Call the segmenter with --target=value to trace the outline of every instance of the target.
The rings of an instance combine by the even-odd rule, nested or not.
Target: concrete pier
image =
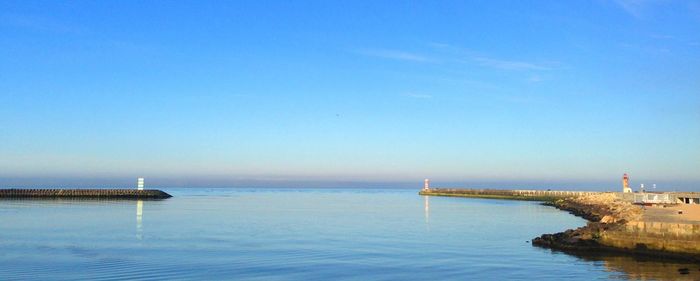
[[[498,199],[537,201],[552,201],[558,199],[598,194],[603,192],[573,191],[532,190],[518,190],[484,189],[447,188],[431,188],[429,189],[424,189],[419,192],[420,195],[439,196],[468,197],[475,198]]]
[[[0,198],[79,198],[110,199],[164,199],[172,197],[171,195],[160,190],[147,190],[125,189],[0,189]]]
[[[421,195],[446,196],[501,199],[516,200],[541,201],[550,201],[567,198],[601,194],[611,194],[623,201],[638,204],[681,204],[700,205],[700,192],[646,192],[642,193],[638,192],[604,192],[582,191],[533,190],[482,189],[451,188],[424,188],[418,193]]]

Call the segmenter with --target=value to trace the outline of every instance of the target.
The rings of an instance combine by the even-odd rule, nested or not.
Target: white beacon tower
[[[137,180],[137,190],[144,190],[144,178],[140,177]]]

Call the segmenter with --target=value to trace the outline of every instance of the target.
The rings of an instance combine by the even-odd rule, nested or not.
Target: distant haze
[[[445,186],[608,190],[620,188],[621,174],[630,173],[633,187],[655,184],[662,188],[700,191],[700,8],[697,1],[465,1],[449,2],[315,1],[148,2],[136,1],[77,1],[63,2],[1,1],[0,11],[0,187],[96,186],[131,185],[142,175],[149,187],[420,187],[423,178],[431,178],[435,184]]]

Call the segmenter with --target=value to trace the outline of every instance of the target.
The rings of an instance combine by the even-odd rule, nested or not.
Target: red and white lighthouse
[[[623,193],[632,193],[632,190],[629,185],[629,177],[627,173],[626,172],[623,176],[622,181],[623,189]]]

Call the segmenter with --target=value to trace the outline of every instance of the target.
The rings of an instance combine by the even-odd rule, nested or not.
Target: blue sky
[[[425,176],[442,185],[483,186],[617,188],[623,172],[631,173],[633,184],[656,183],[665,188],[700,189],[700,1],[619,1],[197,1],[0,1],[0,186],[97,185],[132,184],[136,176],[145,176],[152,186],[419,186]]]

